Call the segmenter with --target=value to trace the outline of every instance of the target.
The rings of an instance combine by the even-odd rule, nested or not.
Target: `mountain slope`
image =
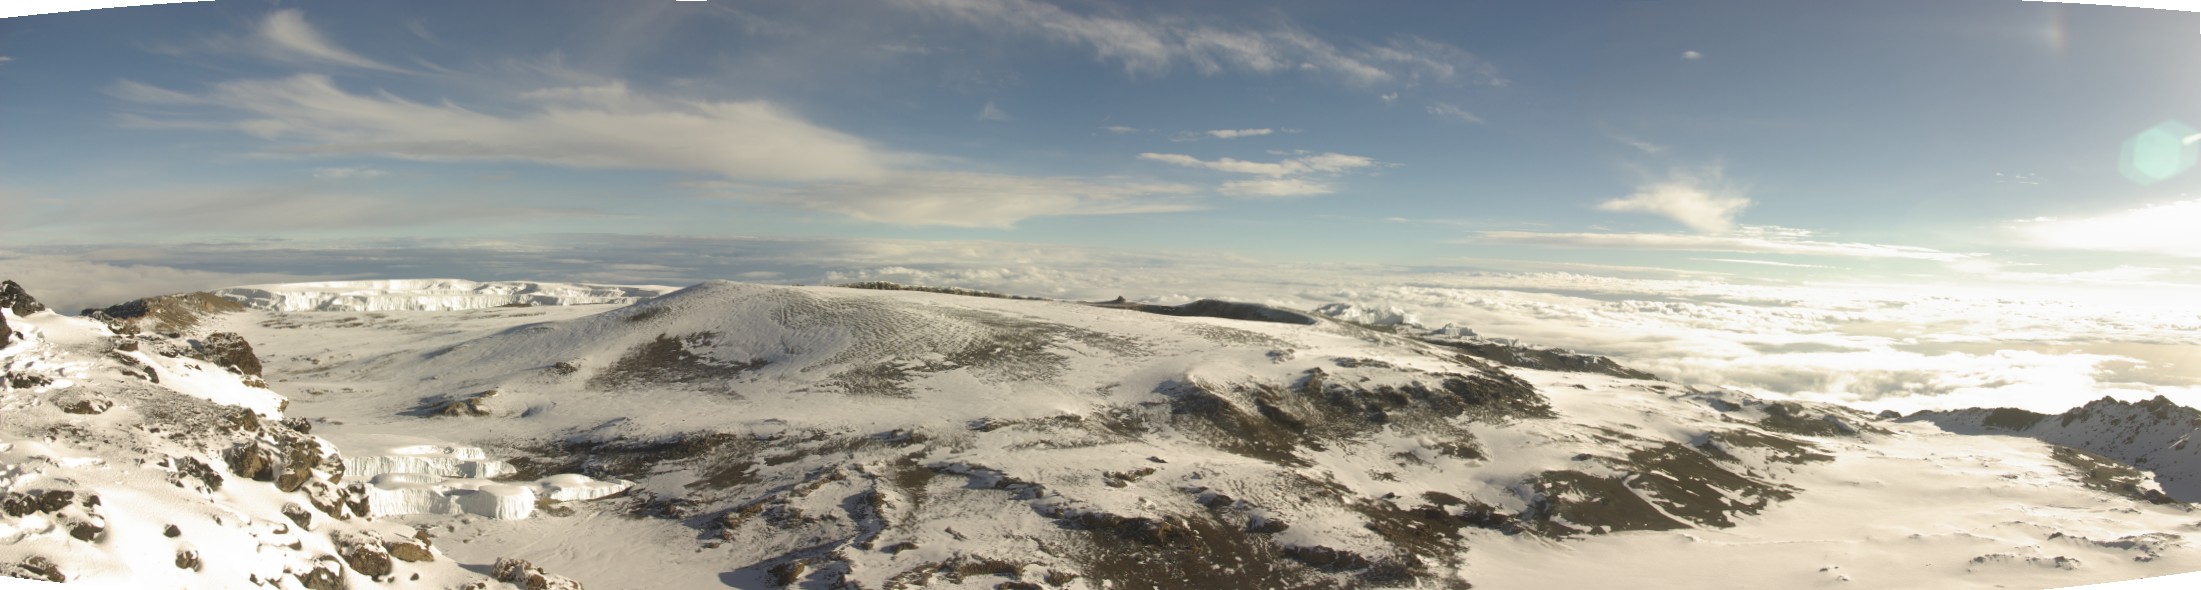
[[[1929,422],[1954,433],[2021,436],[2081,450],[2151,471],[2169,496],[2185,502],[2201,500],[2201,445],[2190,444],[2201,431],[2201,410],[2179,406],[2160,396],[2150,400],[2126,402],[2105,397],[2060,414],[2050,415],[2009,408],[1918,412],[1901,419],[1905,421]]]
[[[1169,307],[1036,301],[924,292],[708,283],[618,309],[567,307],[388,312],[242,312],[218,317],[209,328],[242,332],[268,354],[268,377],[339,446],[398,431],[509,456],[517,480],[565,470],[634,483],[617,509],[640,520],[556,516],[458,527],[459,551],[515,553],[587,581],[671,587],[851,586],[1292,587],[1480,586],[1788,587],[1850,579],[1885,587],[2042,587],[2180,571],[2201,566],[2178,532],[2191,520],[2182,505],[2162,506],[2085,486],[2091,474],[2029,440],[1952,436],[1926,425],[1884,422],[1841,408],[1782,403],[1637,379],[1610,361],[1512,356],[1509,361],[1569,371],[1502,367],[1457,346],[1295,312],[1223,303]]]
[[[287,400],[244,372],[236,348],[209,355],[208,342],[223,342],[220,334],[187,340],[113,332],[100,322],[41,311],[18,317],[20,302],[0,316],[23,335],[0,350],[0,577],[92,584],[97,587],[180,588],[329,588],[501,586],[444,555],[426,530],[380,518],[372,485],[346,477],[348,462],[330,442],[310,434],[312,423],[283,416]],[[508,566],[507,578],[523,582],[540,571]]]

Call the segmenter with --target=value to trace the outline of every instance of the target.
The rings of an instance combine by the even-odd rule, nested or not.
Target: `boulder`
[[[177,568],[196,571],[200,569],[203,563],[199,555],[195,550],[189,549],[180,549],[175,556],[174,564]]]
[[[412,538],[400,540],[389,540],[384,543],[384,548],[390,556],[405,562],[433,562],[435,558],[429,542],[424,538]]]
[[[313,567],[305,572],[293,574],[299,585],[311,590],[346,590],[347,586],[342,575],[342,564],[333,558],[324,556],[314,560]]]
[[[85,398],[74,403],[63,406],[63,411],[71,414],[92,415],[102,414],[113,406],[113,402],[98,398]]]
[[[583,586],[579,582],[560,576],[551,575],[524,560],[504,558],[499,558],[493,565],[492,574],[495,579],[516,585],[527,590],[582,590]]]
[[[0,564],[0,577],[11,577],[20,579],[41,580],[59,583],[67,581],[67,577],[56,564],[46,558],[39,556],[30,556],[18,563],[12,564]]]
[[[382,544],[371,537],[359,534],[340,534],[333,539],[336,543],[339,557],[356,572],[376,579],[389,574],[394,570],[392,556]]]

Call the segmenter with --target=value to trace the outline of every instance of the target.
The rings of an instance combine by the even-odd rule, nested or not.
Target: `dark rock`
[[[104,399],[88,398],[69,405],[63,406],[63,411],[73,414],[88,415],[102,414],[113,406],[113,402]]]
[[[335,537],[339,557],[356,572],[371,577],[377,578],[391,574],[393,567],[392,556],[383,545],[368,537],[346,534]]]
[[[169,538],[175,538],[180,536],[181,534],[180,528],[172,524],[164,526],[163,535]]]
[[[205,292],[194,292],[145,298],[97,310],[85,310],[84,316],[106,322],[117,334],[136,334],[142,332],[165,334],[177,334],[196,326],[201,318],[245,310],[244,304]]]
[[[18,284],[11,280],[0,280],[0,307],[4,307],[14,312],[17,317],[26,317],[34,313],[46,311],[47,307],[29,294]]]
[[[492,575],[495,579],[516,585],[526,590],[582,590],[583,586],[578,582],[559,576],[551,575],[524,560],[500,558],[493,563]]]
[[[481,417],[491,415],[492,411],[487,401],[499,394],[497,390],[487,390],[459,400],[449,402],[436,411],[434,415],[448,417]]]
[[[207,361],[231,370],[241,375],[258,377],[262,375],[262,366],[249,343],[239,334],[232,332],[220,332],[211,334],[193,343],[192,357]]]
[[[104,530],[103,524],[93,521],[80,521],[70,525],[69,532],[71,537],[81,541],[90,542],[96,542],[103,536]]]
[[[178,477],[189,477],[198,479],[202,482],[211,490],[218,491],[224,482],[224,478],[213,467],[194,457],[185,456],[179,459],[176,463],[175,469]],[[180,480],[176,480],[177,485],[181,486]]]
[[[4,377],[8,387],[14,389],[30,389],[52,384],[52,378],[43,375],[24,373],[7,372]]]
[[[187,549],[183,549],[178,551],[175,557],[174,564],[177,568],[196,571],[200,569],[203,564],[199,555],[195,550]]]
[[[384,548],[390,556],[405,562],[433,562],[435,558],[428,541],[416,539],[385,541]]]
[[[282,514],[298,525],[302,529],[311,529],[312,517],[312,513],[304,506],[295,502],[286,504],[281,510]]]
[[[39,511],[49,513],[57,512],[66,508],[74,498],[74,492],[65,490],[52,490],[41,493],[37,505]]]
[[[41,580],[58,583],[67,582],[67,578],[58,566],[48,559],[41,556],[31,556],[16,564],[0,565],[0,576],[22,579]]]
[[[294,574],[299,584],[310,590],[348,590],[341,575],[342,565],[335,559],[325,556],[316,559],[313,568],[307,572]]]
[[[294,417],[281,420],[282,425],[303,434],[311,434],[312,424],[308,419]]]

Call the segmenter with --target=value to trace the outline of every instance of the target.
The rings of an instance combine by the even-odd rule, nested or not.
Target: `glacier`
[[[454,279],[413,279],[310,282],[235,287],[211,291],[215,295],[239,302],[251,308],[276,311],[336,311],[359,312],[396,311],[453,311],[515,305],[585,305],[598,304],[627,305],[676,290],[672,287],[581,284],[513,281],[509,282],[482,282]]]

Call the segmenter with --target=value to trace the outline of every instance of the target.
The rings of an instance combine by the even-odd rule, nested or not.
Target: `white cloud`
[[[1910,259],[1949,262],[1967,259],[1973,255],[1910,246],[1805,240],[1783,235],[1720,235],[1633,233],[1574,233],[1507,231],[1481,232],[1473,241],[1482,243],[1581,248],[1784,254],[1860,258]]]
[[[1354,85],[1461,80],[1503,85],[1493,66],[1454,46],[1415,37],[1399,37],[1384,43],[1359,43],[1344,48],[1288,25],[1267,29],[1216,26],[1175,18],[1138,18],[1081,14],[1053,5],[1027,0],[896,0],[902,7],[956,18],[985,30],[1003,30],[1093,50],[1101,60],[1117,62],[1132,75],[1157,76],[1184,65],[1206,75],[1233,72],[1273,74],[1301,71],[1323,74]]]
[[[14,61],[14,58],[9,56],[0,55],[0,63],[5,63]]]
[[[1396,92],[1391,92],[1379,95],[1379,99],[1388,104],[1394,102],[1399,98],[1399,94]]]
[[[1666,179],[1641,184],[1629,197],[1606,201],[1598,206],[1603,211],[1648,213],[1667,217],[1699,231],[1710,232],[1725,232],[1732,228],[1734,217],[1752,204],[1751,200],[1741,195],[1740,190],[1728,183],[1719,167],[1713,166],[1698,170],[1674,169]]]
[[[365,69],[398,72],[402,70],[359,55],[336,45],[305,21],[302,12],[296,9],[284,9],[272,12],[262,21],[256,32],[256,40],[263,56],[281,61],[326,63]]]
[[[1636,149],[1646,154],[1656,155],[1665,152],[1669,147],[1644,140],[1627,136],[1613,136],[1614,140]]]
[[[1229,139],[1270,135],[1276,131],[1269,128],[1258,128],[1256,129],[1222,129],[1205,131],[1204,134],[1211,137],[1221,139]]]
[[[1101,129],[1109,133],[1119,135],[1137,133],[1143,130],[1134,127],[1115,125],[1102,127]]]
[[[1830,268],[1825,266],[1750,259],[1706,258],[1697,258],[1693,260],[1765,266],[1789,268]]]
[[[1272,162],[1247,161],[1227,158],[1209,161],[1182,154],[1141,153],[1139,159],[1187,167],[1267,177],[1261,179],[1229,181],[1219,187],[1217,192],[1229,196],[1254,197],[1292,197],[1330,194],[1336,190],[1328,183],[1308,176],[1334,176],[1377,166],[1378,162],[1368,157],[1334,153],[1311,154],[1296,152],[1299,156]]]
[[[1697,60],[1702,58],[1703,54],[1697,51],[1689,50],[1682,53],[1682,58],[1689,60]]]
[[[659,100],[630,93],[622,86],[551,89],[528,92],[535,107],[507,116],[472,110],[447,102],[436,104],[417,103],[388,93],[356,94],[341,89],[327,76],[307,74],[281,79],[226,82],[199,96],[126,81],[112,89],[115,96],[144,103],[201,106],[211,113],[197,118],[140,119],[151,124],[234,130],[278,143],[278,152],[297,155],[370,155],[419,160],[517,160],[584,168],[644,169],[715,173],[733,179],[784,181],[838,180],[879,177],[896,156],[883,153],[859,138],[812,124],[770,103]]]
[[[1428,113],[1443,119],[1461,123],[1478,124],[1484,122],[1480,117],[1456,105],[1443,102],[1434,102],[1426,108]]]
[[[1176,184],[1120,182],[1097,182],[1074,178],[1029,177],[967,172],[912,171],[892,173],[874,180],[815,184],[786,190],[736,190],[723,193],[731,198],[838,213],[863,220],[906,225],[1005,228],[1025,219],[1044,216],[1099,215],[1188,211],[1198,206],[1166,196],[1193,193],[1192,187]]]
[[[977,115],[977,119],[981,121],[990,121],[1005,122],[1011,120],[1011,116],[996,106],[992,101],[987,101]]]
[[[1279,197],[1290,197],[1328,194],[1335,191],[1332,187],[1323,182],[1297,178],[1268,178],[1266,179],[1231,181],[1223,184],[1219,190],[1222,194],[1236,196]]]
[[[2201,200],[2186,200],[2070,219],[2041,219],[2016,222],[2015,226],[2029,246],[2062,249],[2160,254],[2180,257],[2201,258],[2201,214]]]
[[[1141,159],[1182,166],[1237,173],[1278,177],[1292,175],[1318,173],[1341,173],[1377,165],[1376,161],[1368,157],[1334,153],[1317,154],[1271,162],[1246,161],[1229,158],[1207,161],[1183,154],[1143,153],[1137,156]]]
[[[387,175],[387,171],[369,168],[319,168],[314,170],[312,174],[315,178],[328,179],[364,179],[375,178]]]

